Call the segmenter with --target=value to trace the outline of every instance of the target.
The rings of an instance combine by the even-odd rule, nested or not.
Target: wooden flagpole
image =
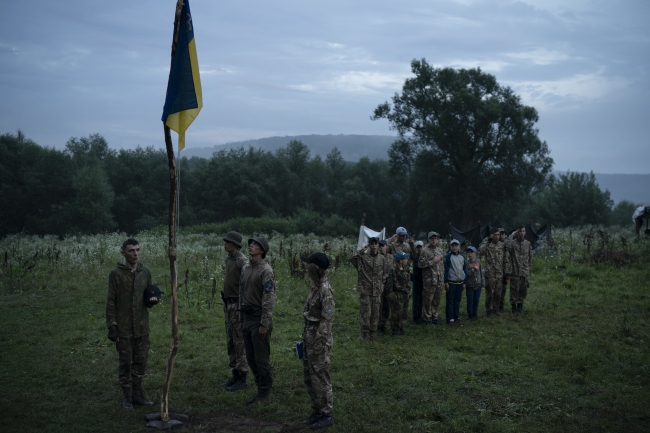
[[[177,253],[176,248],[177,240],[176,236],[177,196],[177,169],[170,129],[165,123],[164,125],[164,134],[167,153],[170,179],[169,224],[169,254],[172,308],[171,325],[172,335],[172,340],[165,373],[161,399],[161,419],[165,422],[169,422],[169,404],[168,399],[174,363],[174,359],[178,349],[178,303],[177,280]],[[172,65],[177,43],[179,30],[180,18],[183,2],[183,0],[177,0],[174,27],[174,32],[171,55]]]

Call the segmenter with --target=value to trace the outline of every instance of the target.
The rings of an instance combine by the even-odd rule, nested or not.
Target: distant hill
[[[391,144],[396,140],[396,136],[368,135],[300,135],[297,136],[273,137],[235,142],[211,147],[193,148],[189,147],[183,150],[183,156],[190,158],[194,156],[209,158],[217,151],[250,146],[268,151],[272,151],[285,146],[292,140],[300,141],[310,149],[312,157],[318,155],[324,158],[335,146],[341,153],[342,157],[346,160],[355,162],[366,155],[371,159],[387,159],[387,152]]]
[[[242,147],[246,148],[250,146],[269,151],[273,151],[285,146],[292,140],[300,141],[310,149],[312,157],[318,155],[324,158],[336,146],[345,160],[357,162],[361,157],[367,157],[371,159],[387,159],[387,152],[391,144],[396,140],[396,136],[370,135],[299,135],[297,136],[273,137],[235,142],[211,147],[195,148],[188,147],[183,152],[183,156],[190,158],[194,156],[205,158],[210,158],[215,151]],[[626,199],[634,203],[650,205],[650,174],[594,174],[601,189],[608,189],[615,203]]]

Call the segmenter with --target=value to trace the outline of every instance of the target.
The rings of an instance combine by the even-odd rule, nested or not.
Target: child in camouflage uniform
[[[307,273],[314,285],[311,289],[304,306],[303,313],[305,324],[303,335],[303,368],[304,382],[311,400],[312,414],[302,422],[311,426],[315,430],[329,427],[334,424],[333,414],[333,400],[331,378],[329,372],[330,359],[329,354],[333,343],[332,330],[332,323],[335,312],[335,299],[332,287],[327,280],[326,271],[330,264],[329,260],[324,253],[315,253],[308,257],[300,257],[306,264]]]
[[[411,275],[408,264],[410,255],[403,252],[399,252],[393,256],[397,266],[390,270],[386,286],[387,298],[391,304],[391,316],[390,316],[392,336],[404,334],[404,325],[406,322],[408,314],[408,307],[410,296]]]

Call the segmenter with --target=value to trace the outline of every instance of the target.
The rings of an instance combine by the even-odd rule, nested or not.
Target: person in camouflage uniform
[[[303,371],[304,383],[311,400],[312,414],[302,422],[309,425],[314,429],[319,429],[328,427],[334,424],[333,413],[333,397],[331,380],[329,372],[330,359],[329,354],[333,343],[332,330],[332,323],[335,312],[335,299],[333,290],[326,277],[326,269],[331,265],[325,253],[314,253],[310,257],[300,257],[306,264],[307,273],[314,284],[306,300],[303,311],[305,326],[303,332]]]
[[[500,236],[498,228],[491,228],[490,237],[483,240],[480,244],[478,254],[486,259],[484,268],[486,293],[486,315],[491,318],[499,314],[499,308],[504,270],[507,260],[505,253],[505,246],[499,239]]]
[[[505,271],[505,266],[504,268],[504,274],[502,280],[502,288],[499,308],[499,312],[502,313],[504,312],[504,302],[506,297],[508,281],[508,277]],[[499,240],[505,244],[507,234],[504,228],[499,228]]]
[[[390,238],[388,239],[387,244],[388,248],[387,252],[387,256],[393,256],[399,252],[403,252],[411,257],[413,253],[414,247],[414,243],[413,239],[407,239],[407,230],[403,227],[398,227],[395,234]]]
[[[224,304],[224,309],[227,343],[227,350],[232,377],[221,385],[226,387],[228,391],[233,392],[248,387],[246,377],[249,369],[246,359],[246,353],[243,335],[243,330],[239,315],[239,287],[242,268],[250,262],[241,251],[242,245],[242,235],[235,231],[231,231],[222,238],[224,242],[224,248],[228,255],[225,260],[225,268],[222,297]]]
[[[265,405],[270,402],[270,391],[273,381],[270,360],[270,341],[273,328],[272,316],[275,299],[275,292],[274,273],[272,268],[264,259],[269,251],[269,245],[265,238],[261,237],[248,239],[248,252],[251,257],[251,261],[242,267],[240,283],[239,301],[244,340],[247,362],[253,374],[258,390],[257,394],[247,401],[247,405],[258,403]]]
[[[118,379],[123,392],[122,408],[133,409],[133,404],[140,405],[154,405],[145,396],[142,385],[145,374],[150,344],[150,334],[148,306],[159,302],[157,298],[144,299],[145,290],[151,285],[152,279],[150,270],[139,261],[140,247],[137,240],[130,238],[123,243],[121,253],[125,260],[110,271],[108,279],[108,288],[106,308],[106,321],[108,329],[108,338],[116,344],[116,349],[119,355]]]
[[[422,272],[423,287],[422,292],[422,300],[423,306],[422,313],[422,317],[426,325],[440,325],[438,311],[444,284],[444,264],[443,260],[444,254],[442,250],[439,246],[440,242],[440,235],[433,231],[428,233],[428,245],[422,249],[419,258],[418,265]]]
[[[530,242],[525,239],[526,231],[525,227],[522,225],[517,228],[506,242],[505,246],[506,250],[506,256],[509,260],[506,267],[510,280],[510,301],[513,313],[520,313],[522,312],[529,285],[528,279],[530,270],[532,266],[532,248]]]
[[[424,245],[422,241],[415,241],[414,256],[409,257],[413,264],[412,303],[412,311],[413,323],[418,324],[423,323],[422,316],[422,311],[423,307],[422,298],[423,283],[422,278],[422,271],[419,267],[419,258]]]
[[[387,293],[387,298],[391,303],[391,336],[404,335],[404,328],[408,315],[408,308],[410,295],[411,275],[408,264],[409,262],[409,255],[402,252],[395,254],[394,259],[396,266],[392,268],[388,276],[385,289]]]
[[[380,302],[380,315],[378,325],[377,335],[383,335],[386,331],[386,325],[390,318],[390,302],[386,298],[386,291],[385,289],[386,281],[384,281],[384,289],[382,292]],[[386,240],[381,240],[378,242],[379,246],[379,252],[385,259],[383,272],[386,277],[394,265],[394,261],[387,255],[388,247]]]
[[[369,244],[365,245],[362,249],[351,253],[349,260],[358,271],[358,277],[356,289],[360,297],[360,326],[364,340],[369,341],[374,340],[374,335],[377,330],[380,312],[380,301],[385,279],[384,268],[385,270],[385,257],[378,253],[378,239],[374,237],[369,239]]]

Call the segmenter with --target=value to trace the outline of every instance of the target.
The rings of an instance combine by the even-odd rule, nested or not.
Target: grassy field
[[[360,338],[355,270],[345,261],[354,241],[300,236],[272,236],[270,260],[276,272],[277,295],[272,342],[272,362],[275,378],[270,406],[249,408],[243,403],[255,390],[228,393],[219,384],[229,376],[222,307],[219,300],[224,253],[219,235],[181,235],[179,240],[180,302],[180,342],[170,396],[170,409],[190,415],[192,420],[184,431],[304,431],[300,421],[310,413],[309,400],[302,383],[302,367],[293,350],[302,333],[301,309],[309,288],[306,280],[290,275],[293,254],[326,249],[334,261],[340,257],[329,277],[337,297],[331,371],[334,389],[335,426],[330,431],[387,432],[645,432],[650,430],[650,323],[650,241],[628,241],[626,250],[639,256],[639,263],[618,268],[605,264],[584,263],[586,229],[555,231],[558,248],[553,254],[535,254],[526,314],[485,320],[483,305],[478,312],[481,320],[456,327],[407,326],[405,337],[381,337],[378,342],[364,343]],[[120,408],[121,392],[117,384],[117,352],[106,336],[105,309],[107,271],[120,259],[119,250],[123,235],[110,235],[65,239],[13,236],[0,241],[4,275],[0,279],[0,430],[5,431],[105,431],[109,432],[146,431],[143,414],[159,410],[159,395],[170,342],[170,302],[151,309],[152,343],[145,388],[157,406],[127,411]],[[165,235],[145,232],[138,237],[143,252],[141,261],[151,268],[155,284],[169,285]],[[621,234],[632,240],[632,231],[618,231],[602,246],[622,250]],[[597,234],[590,247],[590,255],[602,243]],[[463,298],[461,317],[466,317]]]

